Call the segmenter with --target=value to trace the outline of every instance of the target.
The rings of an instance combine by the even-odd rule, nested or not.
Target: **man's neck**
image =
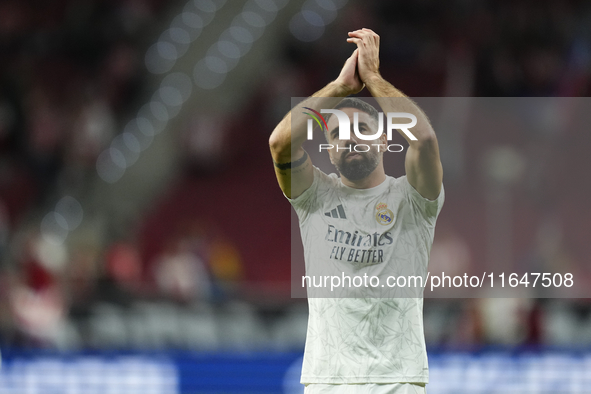
[[[378,186],[385,181],[386,177],[385,172],[382,165],[379,165],[370,175],[362,179],[354,181],[348,179],[341,175],[341,180],[344,185],[352,188],[359,189],[367,189],[372,188]]]

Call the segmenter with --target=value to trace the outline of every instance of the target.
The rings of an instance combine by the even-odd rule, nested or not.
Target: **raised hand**
[[[345,95],[355,94],[359,92],[364,88],[364,84],[360,78],[358,71],[358,55],[359,51],[357,48],[350,57],[346,61],[338,77],[335,81],[345,93]]]
[[[365,28],[348,33],[349,37],[346,42],[355,43],[357,47],[358,56],[357,65],[359,76],[364,83],[367,83],[372,77],[380,77],[379,70],[379,51],[380,37],[376,33],[369,29]]]

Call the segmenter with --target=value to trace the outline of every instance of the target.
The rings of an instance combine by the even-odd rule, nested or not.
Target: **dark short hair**
[[[334,109],[349,108],[355,108],[367,113],[377,122],[378,120],[378,112],[375,107],[358,98],[351,97],[347,97],[340,102]]]
[[[375,107],[358,98],[352,97],[345,97],[339,104],[334,107],[334,109],[349,108],[354,108],[369,114],[378,124],[379,120],[378,118],[379,114]],[[331,114],[324,115],[327,122],[330,118]],[[328,129],[325,132],[325,138],[328,142],[328,134],[327,136]]]

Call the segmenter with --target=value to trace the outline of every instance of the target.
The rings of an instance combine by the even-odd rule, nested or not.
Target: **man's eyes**
[[[359,129],[358,129],[361,134],[374,134],[374,131],[373,131],[368,127],[365,125],[359,125]],[[331,140],[332,139],[336,139],[338,136],[338,130],[335,130],[330,133]],[[350,132],[353,133],[353,131]]]

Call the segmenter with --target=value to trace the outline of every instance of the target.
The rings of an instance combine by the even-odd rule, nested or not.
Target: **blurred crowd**
[[[56,1],[46,2],[3,1],[0,5],[0,52],[2,59],[0,66],[0,142],[2,158],[2,200],[13,222],[31,204],[41,203],[57,186],[64,188],[83,185],[88,172],[93,169],[97,155],[118,130],[120,123],[133,107],[144,78],[143,55],[142,50],[153,31],[159,4],[154,1]]]
[[[84,199],[94,175],[97,156],[120,130],[145,97],[147,77],[143,61],[145,50],[156,36],[169,3],[159,0],[55,0],[47,2],[0,1],[0,330],[0,346],[67,347],[192,346],[196,348],[263,346],[267,343],[302,346],[306,315],[301,302],[289,301],[269,307],[272,302],[246,303],[244,289],[289,280],[289,240],[280,244],[283,258],[273,267],[259,267],[267,246],[256,247],[260,234],[243,224],[244,239],[238,239],[235,222],[213,220],[213,212],[238,208],[205,206],[188,217],[170,217],[172,232],[145,239],[150,229],[132,228],[125,237],[105,237],[106,242],[82,242],[71,250],[44,237],[36,226],[25,225],[34,214],[65,193]],[[245,165],[268,157],[266,140],[274,126],[290,108],[289,98],[307,96],[334,78],[353,48],[344,44],[347,31],[368,26],[381,35],[381,73],[409,96],[588,96],[591,92],[591,4],[583,1],[378,1],[366,2],[350,0],[318,41],[302,42],[285,30],[282,55],[265,63],[264,76],[237,117],[246,121],[252,134],[245,138],[242,128],[227,126],[233,122],[213,114],[192,124],[195,134],[224,123],[225,132],[242,143],[242,149],[224,150],[230,163]],[[591,312],[586,301],[497,299],[493,300],[427,300],[424,310],[427,341],[432,345],[525,344],[556,344],[591,343]],[[186,171],[178,189],[187,201],[200,201],[203,190],[190,185],[206,185],[213,174],[221,184],[240,181],[226,169],[211,165],[211,152],[203,149],[204,139],[188,137],[185,145]],[[433,263],[461,271],[479,257],[479,246],[470,243],[470,229],[444,217],[434,245]],[[549,217],[538,231],[540,242],[529,245],[526,259],[577,259],[566,252],[560,225]],[[552,204],[553,192],[536,185],[526,193],[542,195],[534,204],[541,210]],[[554,137],[540,137],[530,160],[541,164]],[[461,190],[471,173],[467,168],[448,178]],[[274,182],[269,159],[253,170]],[[256,209],[249,201],[243,194],[243,210]],[[260,218],[262,224],[274,219]],[[502,310],[506,319],[497,319]]]
[[[2,264],[0,276],[0,344],[54,346],[63,343],[68,335],[68,321],[88,314],[93,303],[102,301],[121,303],[131,301],[133,295],[156,294],[156,290],[141,286],[144,270],[137,243],[126,240],[109,239],[106,245],[91,240],[68,250],[64,244],[47,239],[39,230],[38,222],[29,226],[32,217],[44,210],[58,197],[67,194],[83,199],[88,196],[91,181],[94,177],[97,156],[108,145],[143,97],[146,81],[143,59],[145,50],[157,34],[163,15],[171,5],[159,0],[89,1],[56,0],[47,2],[0,1],[0,151],[0,249]],[[213,291],[204,271],[203,254],[219,260],[219,255],[234,253],[210,235],[211,250],[203,245],[202,234],[171,236],[169,248],[162,255],[153,275],[163,294],[183,299]],[[215,266],[216,274],[228,276],[228,268]],[[200,251],[190,255],[191,248]]]

